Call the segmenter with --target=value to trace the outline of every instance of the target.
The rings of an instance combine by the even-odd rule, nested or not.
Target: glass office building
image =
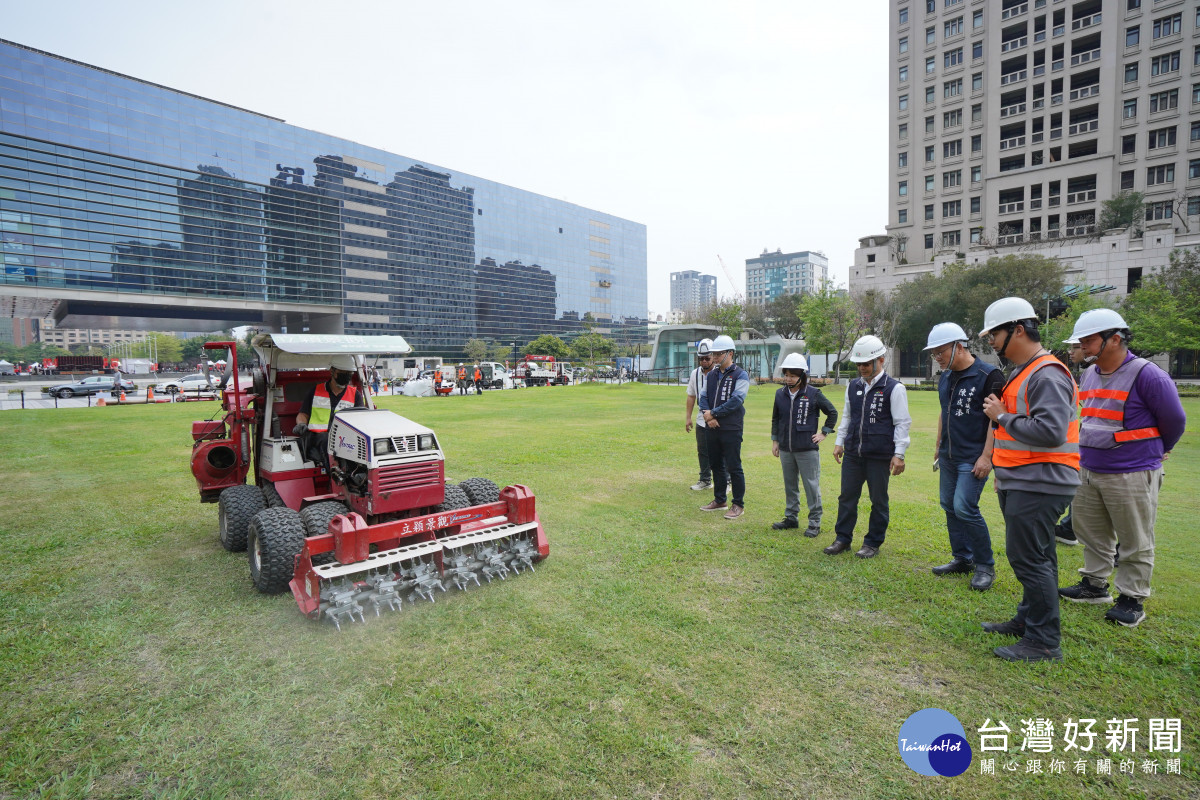
[[[296,309],[328,310],[321,328],[326,332],[403,334],[421,354],[457,357],[469,337],[518,346],[543,333],[572,336],[586,319],[604,328],[646,328],[646,228],[642,224],[288,124],[283,121],[0,40],[0,295],[37,292],[41,296],[114,297],[141,309],[160,308],[167,319],[202,298],[211,307],[215,298],[239,309],[291,308],[290,333],[309,323]],[[229,324],[253,323],[230,312]]]

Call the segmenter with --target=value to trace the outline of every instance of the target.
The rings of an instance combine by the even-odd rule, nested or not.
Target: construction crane
[[[718,260],[729,282],[734,294],[740,294],[737,282],[736,282],[732,273],[725,263],[719,253],[717,255]]]

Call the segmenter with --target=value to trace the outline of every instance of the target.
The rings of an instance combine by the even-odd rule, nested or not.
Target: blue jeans
[[[953,461],[942,459],[940,474],[940,504],[946,514],[948,534],[953,556],[984,566],[994,567],[994,558],[988,526],[979,509],[979,499],[988,478],[978,479],[973,474],[974,461]]]

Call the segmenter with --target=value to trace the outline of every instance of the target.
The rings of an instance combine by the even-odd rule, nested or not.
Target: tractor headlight
[[[394,444],[390,438],[382,438],[374,440],[373,449],[376,456],[384,455],[390,452],[395,452],[395,448]]]
[[[436,442],[434,436],[431,434],[422,434],[418,436],[418,450],[433,450],[437,448]]]

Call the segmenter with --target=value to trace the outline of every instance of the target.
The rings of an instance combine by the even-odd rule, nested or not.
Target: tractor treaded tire
[[[343,503],[336,501],[323,501],[304,508],[300,513],[300,517],[306,537],[327,534],[329,521],[335,516],[347,514],[349,510]],[[334,562],[334,555],[332,551],[311,556],[314,565],[328,564]]]
[[[262,493],[256,485],[241,485],[227,488],[220,493],[218,503],[219,527],[219,539],[222,546],[229,552],[240,552],[246,550],[249,525],[256,514],[267,507]]]
[[[302,548],[304,539],[304,527],[298,513],[288,508],[265,509],[256,515],[250,525],[247,544],[252,582],[258,591],[265,594],[280,594],[288,589],[288,585],[295,572],[295,558]]]
[[[459,485],[446,482],[444,499],[443,503],[437,506],[436,510],[440,512],[470,507],[472,504],[467,492]]]
[[[278,491],[272,483],[264,483],[261,488],[267,508],[280,508],[286,505]]]
[[[485,478],[471,478],[460,483],[460,487],[464,490],[473,505],[478,505],[494,503],[499,500],[500,489],[494,482]]]

